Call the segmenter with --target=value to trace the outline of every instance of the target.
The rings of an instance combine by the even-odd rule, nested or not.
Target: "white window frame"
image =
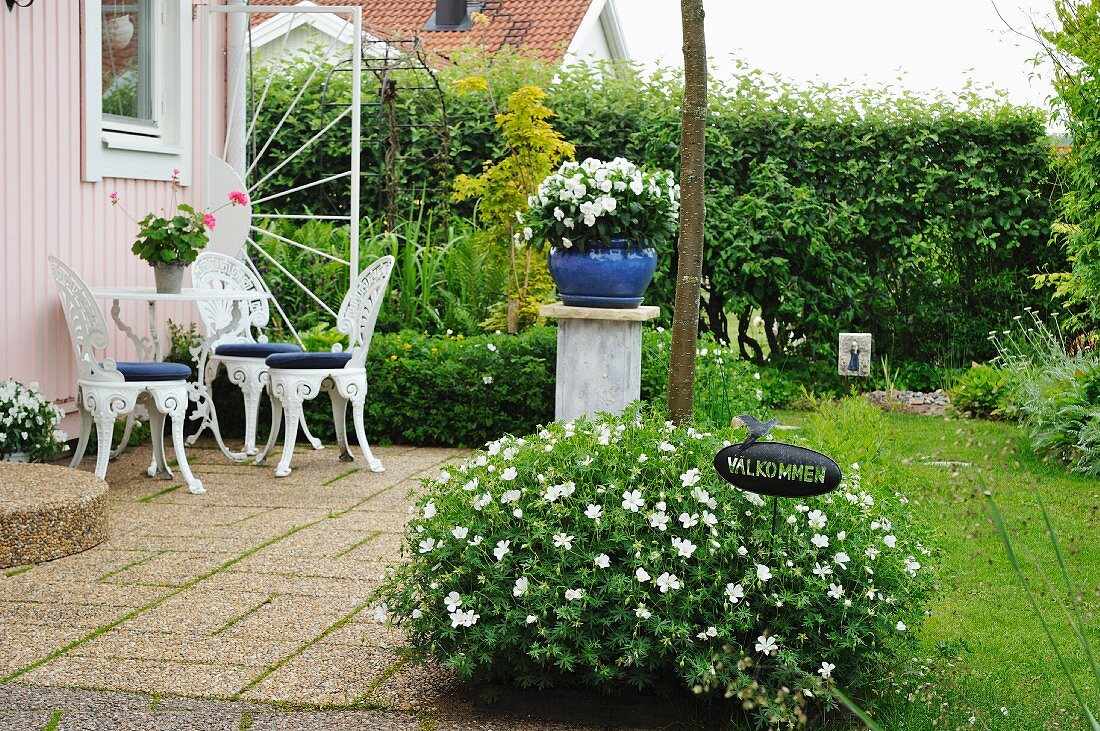
[[[153,14],[156,31],[153,71],[154,106],[153,115],[156,125],[152,127],[104,118],[102,107],[102,0],[83,0],[83,23],[84,169],[83,180],[96,182],[106,178],[118,178],[166,181],[172,179],[172,169],[180,169],[179,180],[182,185],[190,184],[192,172],[192,126],[193,104],[192,69],[192,0],[153,0]]]

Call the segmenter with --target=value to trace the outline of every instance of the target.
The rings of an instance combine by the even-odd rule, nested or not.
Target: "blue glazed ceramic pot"
[[[656,249],[652,247],[641,248],[630,247],[626,238],[613,238],[611,247],[588,246],[585,252],[554,247],[549,250],[549,268],[562,303],[569,306],[626,309],[639,307],[643,300],[643,294],[653,277],[657,263]]]

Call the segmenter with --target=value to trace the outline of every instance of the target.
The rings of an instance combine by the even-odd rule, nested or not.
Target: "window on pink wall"
[[[107,177],[159,180],[169,180],[173,168],[180,168],[182,183],[190,182],[192,95],[192,25],[190,0],[84,0],[83,45],[84,49],[85,155],[85,179],[94,181]]]

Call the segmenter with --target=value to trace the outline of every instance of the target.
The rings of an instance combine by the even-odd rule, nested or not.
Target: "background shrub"
[[[719,340],[736,343],[740,353],[758,359],[788,354],[807,362],[831,354],[837,331],[865,330],[875,334],[877,351],[900,363],[908,358],[950,368],[994,355],[985,332],[1000,326],[1003,313],[1044,299],[1031,288],[1031,274],[1067,267],[1059,249],[1048,244],[1051,221],[1050,149],[1041,112],[1010,105],[995,94],[926,99],[879,89],[803,88],[746,68],[735,84],[714,86],[708,123],[708,212],[703,325]],[[501,54],[489,60],[473,58],[439,72],[450,120],[445,147],[426,129],[410,130],[401,164],[406,198],[446,211],[451,182],[457,173],[477,174],[485,160],[502,157],[491,113],[480,96],[457,93],[459,79],[488,74],[498,99],[527,84],[542,84],[557,127],[576,148],[577,158],[623,156],[641,164],[678,169],[680,79],[667,69],[645,77],[637,67],[572,66],[560,70],[515,55]],[[288,179],[272,182],[286,189],[291,179],[316,179],[333,172],[324,166],[341,157],[333,149],[322,155],[302,156],[279,172]],[[670,317],[674,279],[672,250],[664,250],[648,299]],[[399,122],[435,115],[435,95],[400,95]],[[306,138],[326,122],[326,108],[312,102],[294,122]],[[303,191],[302,205],[321,212],[333,190]],[[279,70],[298,85],[300,68]],[[320,81],[306,96],[319,101]],[[277,106],[270,111],[272,125],[282,115]],[[295,136],[286,132],[285,143],[292,149]],[[751,324],[761,316],[763,329]]]
[[[539,687],[582,685],[609,693],[625,685],[666,694],[713,693],[749,701],[754,725],[772,727],[805,718],[809,690],[820,700],[834,682],[856,693],[866,690],[919,624],[933,583],[925,548],[896,496],[868,492],[853,465],[838,493],[782,504],[780,524],[773,537],[771,510],[760,497],[734,489],[720,479],[711,464],[722,437],[666,424],[661,413],[636,410],[594,422],[554,423],[525,438],[503,437],[462,464],[426,481],[404,541],[410,562],[393,569],[374,617],[403,624],[413,650],[464,677]]]
[[[1035,452],[1065,462],[1068,470],[1092,476],[1100,475],[1100,355],[1090,347],[1079,347],[1071,351],[1066,347],[1064,334],[1055,321],[1051,324],[1032,312],[1028,317],[1013,321],[1012,329],[991,335],[999,354],[992,364],[1007,371],[1009,394]]]
[[[1005,370],[982,364],[974,363],[948,391],[952,406],[959,411],[980,418],[1005,418],[1012,415],[1013,409],[1011,398],[1009,373]]]

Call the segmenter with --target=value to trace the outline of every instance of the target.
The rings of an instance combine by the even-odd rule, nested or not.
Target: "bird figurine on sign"
[[[765,422],[761,422],[753,416],[748,414],[742,414],[732,419],[731,423],[731,427],[736,428],[744,428],[748,429],[749,435],[741,445],[743,450],[761,438],[769,434],[773,427],[779,423],[778,419],[773,418]]]

